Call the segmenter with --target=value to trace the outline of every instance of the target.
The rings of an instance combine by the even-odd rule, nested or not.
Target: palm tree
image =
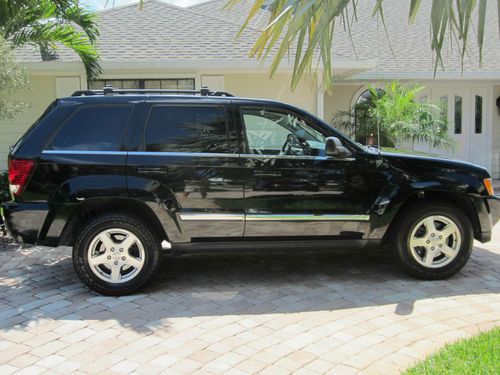
[[[324,69],[323,77],[326,90],[331,88],[333,82],[332,71],[332,50],[334,46],[334,28],[340,25],[350,32],[352,23],[357,21],[357,8],[360,0],[255,0],[241,31],[243,31],[263,6],[268,8],[270,16],[267,27],[263,31],[251,50],[251,55],[264,58],[272,51],[276,51],[271,64],[271,75],[275,73],[284,57],[291,53],[294,62],[291,88],[295,88],[304,72],[312,69],[316,53],[319,53],[319,60]],[[431,13],[431,47],[436,56],[434,70],[443,65],[441,53],[448,32],[459,41],[462,61],[462,65],[468,46],[468,35],[474,30],[477,35],[477,43],[481,57],[484,38],[487,0],[432,0]],[[384,0],[374,0],[372,15],[379,16],[385,28],[384,9]],[[419,10],[421,0],[409,0],[409,22],[413,22]],[[227,8],[246,0],[228,0]],[[477,24],[474,26],[473,17],[477,10]],[[500,21],[500,0],[497,1]]]
[[[446,119],[444,115],[445,109],[431,103],[427,99],[417,100],[418,93],[422,91],[425,87],[416,83],[404,85],[398,81],[393,81],[384,86],[383,90],[370,85],[364,101],[357,103],[351,111],[340,111],[335,114],[332,120],[334,126],[341,129],[361,143],[368,144],[367,139],[371,136],[380,135],[379,146],[392,147],[403,141],[428,143],[437,148],[454,148],[455,144],[448,134],[448,128]]]
[[[10,42],[14,48],[29,44],[39,46],[42,53],[51,51],[57,48],[57,44],[61,44],[73,50],[79,56],[85,67],[89,79],[96,79],[101,71],[98,61],[99,56],[94,44],[99,34],[96,25],[96,17],[94,13],[80,6],[78,0],[0,0],[0,35]]]

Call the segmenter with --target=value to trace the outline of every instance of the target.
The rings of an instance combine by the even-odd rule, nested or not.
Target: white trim
[[[490,81],[493,80],[500,81],[500,71],[469,72],[464,72],[463,74],[460,72],[438,72],[434,78],[434,72],[372,72],[368,71],[363,73],[356,74],[344,79],[345,81],[362,80],[392,80],[396,79],[403,80],[430,80],[435,82],[449,80],[486,80]]]
[[[209,72],[220,71],[224,72],[237,70],[246,71],[255,71],[267,74],[272,62],[268,59],[262,62],[256,58],[236,59],[191,59],[156,59],[150,60],[146,59],[136,60],[115,61],[107,60],[100,61],[100,65],[103,71],[110,70],[144,69],[165,70],[201,70],[205,72]],[[53,61],[25,62],[19,61],[20,64],[33,71],[48,71],[55,70],[60,72],[71,70],[80,72],[84,70],[82,62],[76,61]],[[347,60],[343,61],[335,60],[333,70],[344,70],[348,72],[352,72],[370,70],[376,68],[376,60],[351,61]],[[293,70],[293,62],[285,59],[277,70],[289,72]]]
[[[323,72],[324,71],[320,70],[317,72],[316,83],[317,88],[316,93],[316,115],[320,118],[324,120],[324,101],[325,91],[323,85]]]

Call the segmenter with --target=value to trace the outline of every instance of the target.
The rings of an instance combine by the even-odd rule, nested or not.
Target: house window
[[[462,97],[456,95],[455,98],[454,119],[454,133],[457,134],[462,134]]]
[[[89,89],[101,89],[110,84],[113,88],[122,89],[161,89],[184,90],[195,90],[195,82],[194,78],[170,78],[168,79],[129,79],[107,80],[101,80],[89,81],[88,84]]]
[[[477,134],[481,134],[482,132],[482,122],[483,102],[483,98],[480,96],[476,95],[475,98],[475,133]]]

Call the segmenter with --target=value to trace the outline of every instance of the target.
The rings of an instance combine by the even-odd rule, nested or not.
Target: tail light
[[[34,164],[35,164],[33,160],[14,159],[9,161],[9,182],[10,190],[15,197],[21,196],[21,195],[25,188],[29,178],[33,170]]]

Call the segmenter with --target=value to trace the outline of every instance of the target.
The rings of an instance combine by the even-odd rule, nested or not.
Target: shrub
[[[11,199],[10,196],[8,178],[8,173],[6,172],[0,172],[0,203]]]

